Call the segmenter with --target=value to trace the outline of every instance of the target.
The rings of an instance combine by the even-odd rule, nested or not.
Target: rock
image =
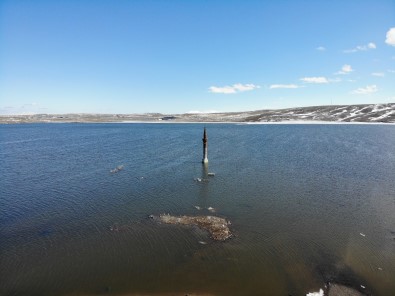
[[[212,239],[219,241],[224,241],[230,238],[232,234],[228,226],[226,219],[214,216],[172,216],[167,214],[163,214],[159,216],[159,221],[166,224],[183,225],[195,225],[202,229],[207,230],[210,234]]]
[[[324,292],[321,288],[319,292],[311,292],[306,294],[306,296],[324,296]]]
[[[115,169],[110,170],[111,173],[116,173],[122,170],[123,170],[124,166],[122,165],[117,166]]]
[[[207,183],[210,181],[207,179],[199,178],[195,178],[194,181],[201,183]]]
[[[327,295],[330,296],[363,296],[365,295],[356,290],[352,288],[338,284],[330,283],[329,286]]]

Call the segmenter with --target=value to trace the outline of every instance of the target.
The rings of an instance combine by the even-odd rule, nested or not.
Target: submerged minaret
[[[203,140],[203,156],[202,163],[208,163],[208,150],[207,146],[208,142],[207,144],[208,140],[207,137],[206,128],[204,128],[204,132],[202,142]]]

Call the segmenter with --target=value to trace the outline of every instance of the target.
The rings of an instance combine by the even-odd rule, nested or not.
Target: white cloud
[[[387,45],[395,46],[395,26],[394,28],[390,28],[388,32],[386,34],[386,38],[385,43],[389,44]]]
[[[373,76],[380,77],[384,77],[385,75],[385,73],[381,72],[375,72],[370,74]]]
[[[389,69],[386,71],[390,73],[395,73],[395,70]]]
[[[294,89],[302,87],[295,84],[273,84],[268,88],[273,89]]]
[[[233,87],[238,91],[247,91],[255,89],[260,88],[260,86],[252,84],[234,84]]]
[[[316,48],[316,50],[320,51],[324,51],[327,49],[325,47],[321,46],[320,46]]]
[[[351,66],[352,65],[345,64],[340,71],[339,71],[334,74],[340,74],[342,75],[351,73],[353,70]]]
[[[221,87],[220,87],[213,86],[209,87],[209,92],[216,93],[231,94],[236,92],[236,91],[233,87],[229,86]]]
[[[246,91],[248,91],[260,88],[260,86],[252,84],[242,84],[238,83],[231,86],[225,86],[221,87],[213,86],[209,87],[209,92],[215,93],[230,94]]]
[[[378,91],[378,89],[376,85],[368,85],[364,88],[359,88],[351,92],[351,93],[356,94],[369,94],[374,93]]]
[[[368,44],[368,48],[371,49],[376,49],[376,45],[375,44],[371,42],[371,43]]]
[[[366,45],[364,45],[356,46],[356,47],[352,49],[348,49],[343,51],[345,53],[352,53],[360,51],[365,51],[373,49],[376,49],[376,44],[371,42]]]
[[[300,80],[307,83],[313,83],[318,84],[329,83],[328,79],[324,77],[303,77],[305,78],[301,78]]]
[[[352,72],[353,70],[351,66],[346,64],[342,67],[342,71],[346,73]]]

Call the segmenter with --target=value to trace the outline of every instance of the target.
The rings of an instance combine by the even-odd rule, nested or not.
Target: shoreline
[[[355,121],[351,122],[343,121],[311,121],[293,120],[288,121],[258,122],[243,122],[221,121],[44,121],[22,122],[0,122],[0,125],[7,125],[40,124],[223,124],[246,125],[395,125],[395,122],[361,122]]]
[[[351,286],[335,283],[337,282],[329,282],[323,286],[325,287],[319,289],[319,291],[315,292],[306,292],[302,295],[311,296],[359,296],[372,295],[368,292],[362,292],[358,289]],[[121,293],[119,294],[113,294],[119,296],[215,296],[219,294],[213,294],[209,292],[169,292],[139,293]],[[92,296],[98,294],[66,294],[70,296],[74,295],[79,296]]]

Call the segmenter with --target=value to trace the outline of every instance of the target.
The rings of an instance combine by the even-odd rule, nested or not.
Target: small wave
[[[26,139],[22,140],[10,141],[0,142],[0,144],[6,145],[10,144],[14,144],[30,142],[39,141],[50,140],[50,138],[37,138],[35,139]]]

